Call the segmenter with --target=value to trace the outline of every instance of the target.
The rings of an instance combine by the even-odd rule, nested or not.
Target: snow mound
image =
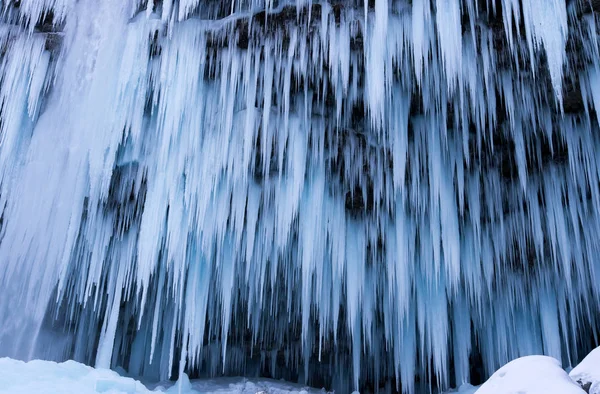
[[[575,367],[569,374],[572,379],[577,382],[589,392],[589,394],[600,394],[600,347],[598,347],[585,357],[580,364]]]
[[[27,362],[6,358],[0,358],[0,394],[88,394],[92,393],[115,394],[220,394],[312,394],[326,392],[307,388],[291,383],[266,379],[224,378],[190,381],[185,375],[176,383],[166,383],[162,385],[158,385],[151,390],[140,382],[131,378],[124,377],[111,370],[105,369],[96,369],[74,361],[68,361],[61,363],[38,360]]]
[[[121,393],[133,394],[142,393],[152,393],[141,383],[133,379],[124,377],[113,371],[102,369],[95,369],[74,361],[67,361],[63,363],[36,360],[25,363],[21,361],[7,358],[0,358],[0,394],[30,394],[34,393],[45,394],[69,394],[108,393],[112,394]]]
[[[476,394],[586,394],[569,376],[561,367],[560,362],[552,357],[542,356],[527,356],[509,362],[497,371],[477,390]]]

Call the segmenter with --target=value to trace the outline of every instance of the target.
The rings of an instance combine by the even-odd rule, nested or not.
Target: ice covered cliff
[[[0,0],[0,354],[22,358],[73,359],[101,367],[124,367],[130,374],[165,379],[186,371],[193,376],[236,374],[282,377],[319,386],[325,382],[341,391],[386,389],[408,393],[483,379],[512,358],[528,354],[547,354],[572,365],[597,344],[600,256],[600,73],[598,0],[376,0],[372,1],[62,0]]]

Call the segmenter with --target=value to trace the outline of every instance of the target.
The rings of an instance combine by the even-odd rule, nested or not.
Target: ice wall
[[[359,2],[167,0],[3,0],[0,35],[0,354],[23,358],[73,359],[102,367],[124,367],[131,374],[166,380],[185,370],[192,375],[251,374],[330,384],[340,392],[379,390],[409,393],[482,379],[513,358],[529,354],[547,354],[571,364],[598,342],[600,194],[600,66],[597,1],[385,0]]]

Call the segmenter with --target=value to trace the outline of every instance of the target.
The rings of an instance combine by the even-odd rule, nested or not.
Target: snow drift
[[[553,358],[545,356],[528,356],[511,361],[493,374],[476,392],[478,394],[507,394],[511,393],[534,394],[546,394],[550,393],[563,394],[583,394],[585,393],[569,376],[561,367],[560,362]]]
[[[596,348],[589,354],[574,368],[569,372],[569,376],[590,394],[600,394],[600,348]]]
[[[6,358],[0,358],[0,394],[88,394],[96,393],[125,394],[316,394],[325,392],[283,382],[265,379],[259,380],[251,380],[240,378],[224,378],[190,382],[186,374],[179,381],[158,385],[150,389],[134,379],[121,376],[114,371],[102,369],[95,369],[73,361],[59,363],[37,360],[31,361],[26,363]]]

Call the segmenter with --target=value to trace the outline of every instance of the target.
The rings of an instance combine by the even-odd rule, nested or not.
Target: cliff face
[[[2,3],[0,41],[0,354],[24,358],[73,359],[103,367],[121,366],[134,375],[164,379],[185,371],[192,375],[257,375],[303,381],[343,392],[400,391],[410,393],[480,381],[511,359],[528,354],[545,354],[573,364],[597,343],[600,206],[600,136],[599,132],[600,78],[597,1],[377,0],[373,2],[225,2],[209,0],[129,1],[20,0]]]

